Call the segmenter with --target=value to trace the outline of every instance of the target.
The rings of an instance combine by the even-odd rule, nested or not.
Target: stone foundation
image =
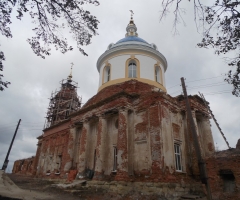
[[[204,193],[204,187],[205,186],[200,183],[188,184],[166,183],[141,182],[132,182],[116,181],[106,182],[102,181],[98,181],[92,180],[94,181],[87,181],[86,185],[84,186],[75,186],[71,189],[73,193],[77,193],[81,194],[83,191],[88,192],[92,191],[104,193],[112,193],[119,196],[124,197],[129,195],[135,193],[139,194],[143,196],[157,196],[158,198],[162,197],[164,199],[178,200],[181,196],[188,194],[196,194],[200,196],[206,196]]]

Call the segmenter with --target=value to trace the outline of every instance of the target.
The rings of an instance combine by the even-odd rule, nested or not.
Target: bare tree
[[[9,84],[11,83],[7,81],[3,82],[5,81],[2,81],[2,79],[3,75],[1,73],[0,76],[0,91],[3,91],[5,86],[7,89],[8,85]],[[5,58],[3,52],[0,51],[0,71],[3,71],[3,65],[2,61],[6,59]]]
[[[83,4],[88,4],[99,5],[99,2],[95,0],[0,0],[0,31],[2,35],[8,38],[13,37],[9,26],[11,23],[11,14],[14,7],[17,9],[17,18],[21,20],[27,12],[31,17],[36,25],[33,30],[35,34],[32,38],[28,38],[27,41],[36,55],[44,58],[50,54],[50,46],[54,46],[56,50],[60,50],[63,54],[74,49],[69,45],[67,40],[61,32],[61,29],[67,28],[77,43],[77,47],[83,55],[87,55],[82,46],[90,44],[92,36],[97,34],[96,30],[99,22],[95,16],[91,15],[89,11],[87,11],[82,8]],[[4,75],[0,74],[0,90],[2,91],[11,82],[3,82],[1,78]],[[3,51],[0,51],[0,70],[3,71],[3,65],[2,61],[5,60]]]
[[[210,5],[204,5],[202,0],[189,0],[190,3],[193,3],[194,14],[194,18],[197,29],[202,28],[203,36],[202,41],[198,43],[198,47],[202,48],[206,48],[210,47],[214,48],[217,55],[224,54],[231,52],[233,52],[237,55],[233,58],[228,59],[228,66],[236,66],[236,71],[232,72],[232,70],[229,71],[225,79],[228,83],[233,85],[233,89],[232,94],[238,97],[240,96],[240,0],[216,0]],[[185,9],[180,7],[182,0],[162,0],[162,7],[163,9],[160,18],[161,21],[165,15],[167,15],[171,6],[175,7],[173,13],[175,18],[173,23],[175,34],[177,31],[177,24],[180,22],[184,22],[182,15],[185,11]],[[215,26],[219,31],[214,31]]]

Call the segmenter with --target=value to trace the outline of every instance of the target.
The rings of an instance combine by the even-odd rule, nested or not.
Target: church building
[[[97,69],[99,73],[99,84],[98,93],[94,96],[82,107],[76,92],[76,86],[73,82],[71,73],[66,81],[61,83],[61,90],[51,97],[46,124],[43,135],[39,137],[38,147],[36,156],[37,162],[36,174],[43,176],[47,175],[61,177],[71,170],[77,170],[78,176],[83,177],[90,173],[94,179],[125,180],[155,180],[163,180],[176,173],[173,180],[187,178],[186,174],[197,175],[197,165],[191,135],[188,129],[185,108],[185,102],[183,96],[173,97],[167,94],[165,82],[165,72],[167,68],[167,60],[158,50],[157,45],[149,43],[139,37],[132,17],[126,29],[126,34],[124,38],[115,43],[111,43],[106,50],[99,58],[97,62]],[[211,156],[214,151],[214,144],[207,110],[201,98],[197,96],[190,96],[191,106],[203,156]]]
[[[114,43],[109,44],[107,50],[97,59],[97,69],[99,73],[99,85],[97,94],[91,98],[81,107],[81,100],[77,94],[77,84],[73,81],[72,72],[67,79],[61,82],[61,89],[52,94],[47,114],[46,123],[42,135],[38,137],[37,151],[32,166],[31,170],[36,176],[60,179],[66,178],[69,174],[74,173],[74,178],[102,181],[148,182],[163,183],[174,183],[182,185],[200,183],[198,162],[192,136],[187,118],[185,100],[183,95],[172,97],[167,92],[165,81],[165,73],[168,67],[167,60],[154,43],[149,43],[138,36],[137,28],[132,17],[126,29],[125,37]],[[210,122],[210,116],[202,98],[196,95],[189,95],[189,99],[202,157],[206,159],[214,155],[215,151]]]

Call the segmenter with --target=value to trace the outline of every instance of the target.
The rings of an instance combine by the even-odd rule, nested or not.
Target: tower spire
[[[132,21],[134,25],[133,18],[134,12],[131,10],[130,9],[131,15],[131,17],[130,24]]]
[[[127,33],[126,33],[125,37],[133,36],[137,37],[138,35],[137,31],[136,33],[137,29],[137,28],[134,22],[133,18],[134,12],[131,10],[130,9],[131,15],[130,21],[126,29]]]
[[[69,63],[71,64],[71,68],[70,73],[67,79],[70,83],[72,80],[72,68],[74,64],[73,63]]]

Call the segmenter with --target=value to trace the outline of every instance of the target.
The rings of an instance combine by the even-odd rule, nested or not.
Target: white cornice
[[[106,60],[112,57],[116,54],[124,54],[128,53],[131,54],[131,51],[137,51],[140,53],[147,53],[151,55],[157,59],[160,60],[163,65],[164,69],[165,72],[167,68],[167,61],[165,57],[158,51],[152,48],[147,46],[146,44],[139,42],[133,42],[135,43],[134,45],[131,41],[131,45],[126,42],[127,43],[123,44],[115,46],[115,45],[110,49],[104,52],[99,58],[97,62],[97,68],[99,72],[100,70],[100,68],[103,63]]]

